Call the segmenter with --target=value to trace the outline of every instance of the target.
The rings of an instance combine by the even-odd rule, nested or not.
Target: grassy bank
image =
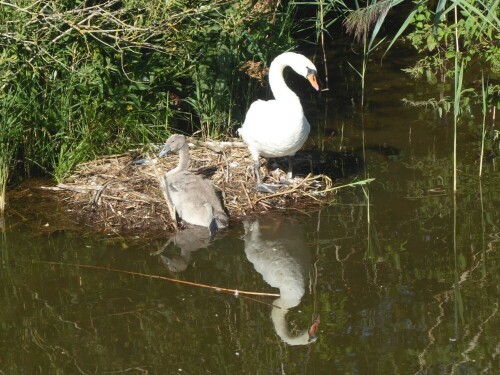
[[[231,0],[201,1],[193,2],[185,0],[163,2],[139,0],[87,2],[77,1],[68,2],[23,0],[18,2],[1,2],[0,13],[2,51],[0,55],[0,97],[3,120],[0,125],[2,136],[8,140],[8,153],[3,153],[2,176],[8,164],[26,177],[39,170],[52,174],[56,180],[61,181],[77,163],[90,159],[99,154],[114,152],[149,142],[159,142],[165,139],[173,127],[194,131],[201,130],[205,136],[219,137],[232,131],[235,119],[242,115],[257,83],[239,69],[247,61],[267,61],[272,54],[293,47],[291,16],[294,6],[276,8],[271,5],[256,7],[251,2]],[[20,159],[23,165],[12,166],[13,157]]]
[[[403,8],[409,14],[399,30],[385,31],[385,23],[401,5],[401,0],[357,2],[358,8],[337,0],[303,1],[177,0],[167,1],[132,0],[87,2],[75,0],[71,2],[23,0],[0,4],[0,112],[2,116],[0,123],[0,212],[3,208],[6,183],[16,177],[29,177],[37,173],[48,174],[60,182],[80,163],[104,154],[119,152],[145,144],[162,142],[174,130],[180,129],[206,137],[220,138],[233,133],[265,80],[266,65],[277,53],[296,47],[299,38],[318,52],[318,60],[326,61],[325,48],[334,48],[336,26],[345,21],[346,29],[356,31],[357,40],[352,45],[367,57],[374,49],[387,48],[403,36],[419,52],[419,59],[409,71],[415,78],[426,77],[430,83],[452,77],[455,58],[464,62],[464,76],[469,62],[479,62],[486,78],[485,99],[487,116],[498,103],[498,88],[488,79],[489,73],[500,70],[498,39],[498,0],[483,4],[472,0],[456,2],[457,18],[453,17],[453,8],[445,1],[433,2],[425,1]],[[371,70],[365,57],[362,68],[358,68],[362,95]],[[463,94],[457,105],[469,106],[474,92],[480,103],[483,96],[479,88]],[[486,140],[482,146],[490,147],[492,141]]]

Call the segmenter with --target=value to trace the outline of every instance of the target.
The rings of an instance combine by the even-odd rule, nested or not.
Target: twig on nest
[[[190,137],[189,136],[188,141],[196,145],[201,146],[218,153],[228,149],[241,148],[245,148],[248,146],[244,142],[238,141],[203,141]]]
[[[299,190],[299,188],[304,187],[306,189],[310,187],[306,184],[312,181],[316,181],[320,178],[327,178],[331,181],[328,177],[324,176],[325,175],[312,176],[312,174],[308,174],[299,184],[295,185],[290,189],[282,191],[278,191],[277,193],[265,195],[259,197],[255,200],[255,204],[256,203],[260,201],[269,199],[281,196],[288,195]],[[320,193],[324,190],[321,190],[317,192]],[[304,194],[307,194],[304,189]]]
[[[254,206],[250,198],[247,190],[243,182],[241,180],[240,183],[244,192],[250,207],[252,210],[254,207]]]
[[[70,204],[79,207],[73,211],[81,221],[90,225],[104,225],[105,229],[112,228],[121,234],[149,236],[164,235],[167,228],[177,226],[176,216],[167,193],[164,178],[165,173],[177,166],[178,158],[174,156],[164,158],[159,161],[137,165],[132,162],[141,154],[135,150],[128,154],[116,155],[112,158],[106,157],[77,166],[72,176],[57,187],[71,196]],[[222,193],[228,214],[234,218],[243,217],[251,211],[260,210],[306,207],[312,204],[330,204],[334,193],[341,187],[334,187],[330,177],[323,175],[308,175],[295,185],[272,194],[263,194],[255,191],[252,169],[252,162],[248,149],[243,142],[236,141],[224,142],[195,140],[191,138],[190,142],[195,145],[190,151],[191,162],[190,170],[203,172],[204,178],[208,174],[212,182]],[[269,178],[278,181],[286,176],[284,171],[275,172]],[[92,210],[92,202],[96,203],[98,198],[100,205]],[[362,182],[357,182],[346,186],[353,186]],[[127,215],[118,215],[119,210]],[[81,209],[85,200],[87,204]],[[148,145],[143,149],[151,149]]]

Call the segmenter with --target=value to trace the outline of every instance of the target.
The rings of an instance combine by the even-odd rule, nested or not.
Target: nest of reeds
[[[145,159],[145,163],[137,164],[137,160],[146,157],[140,151],[132,151],[124,154],[107,156],[79,165],[72,176],[63,183],[58,185],[57,189],[65,191],[70,208],[80,222],[106,232],[114,232],[121,235],[160,236],[174,228],[160,185],[160,180],[163,175],[177,165],[178,158],[177,154],[170,154],[165,158],[158,159],[154,156]],[[249,214],[273,209],[302,208],[315,204],[323,204],[332,201],[332,181],[327,175],[310,175],[311,158],[306,154],[296,154],[294,169],[299,175],[293,183],[283,184],[286,178],[286,160],[277,159],[269,162],[261,158],[261,172],[266,183],[282,184],[277,193],[267,194],[256,192],[252,160],[245,144],[237,141],[221,142],[203,142],[189,137],[190,147],[190,170],[211,180],[221,193],[225,207],[231,219],[239,219]]]

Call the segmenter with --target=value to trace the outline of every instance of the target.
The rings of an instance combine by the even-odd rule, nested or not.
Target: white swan
[[[188,171],[189,159],[189,147],[183,135],[175,134],[168,139],[159,155],[160,158],[170,151],[179,153],[179,162],[177,167],[166,173],[164,177],[164,184],[169,202],[170,206],[174,209],[171,213],[172,220],[177,221],[176,212],[181,219],[190,224],[207,227],[213,235],[219,229],[227,227],[228,223],[228,218],[217,195],[214,187],[211,183]]]
[[[293,157],[307,139],[310,129],[310,125],[304,115],[302,106],[298,97],[287,85],[283,78],[283,69],[288,66],[296,72],[308,79],[312,86],[319,91],[319,87],[316,79],[317,71],[313,63],[303,55],[291,52],[285,52],[274,59],[270,66],[269,75],[269,83],[275,99],[267,101],[259,100],[253,102],[248,111],[243,125],[238,131],[248,147],[253,159],[257,191],[272,192],[277,188],[262,183],[259,174],[259,156],[268,157],[282,157],[287,156],[289,160],[288,179],[292,179],[293,171]]]
[[[244,221],[245,237],[245,252],[249,261],[253,263],[255,270],[260,273],[268,284],[280,289],[280,297],[274,301],[271,316],[276,332],[283,341],[290,345],[305,345],[314,341],[315,337],[306,329],[298,333],[291,333],[286,320],[286,315],[289,309],[298,306],[305,291],[309,274],[310,262],[310,253],[305,243],[301,228],[292,222],[265,220],[261,219],[260,221]]]

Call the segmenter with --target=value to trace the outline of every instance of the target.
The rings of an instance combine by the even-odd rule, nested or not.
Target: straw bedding
[[[158,159],[153,155],[143,164],[136,164],[137,160],[146,156],[139,151],[132,151],[124,154],[108,156],[79,165],[72,176],[63,183],[58,185],[56,189],[64,191],[71,210],[80,222],[106,232],[112,232],[121,235],[148,237],[163,236],[174,228],[160,185],[160,179],[163,174],[177,165],[178,158],[176,154],[169,154],[166,158]],[[298,172],[299,177],[292,183],[283,185],[274,195],[255,192],[251,157],[245,145],[238,141],[219,142],[211,141],[204,142],[190,138],[190,170],[211,180],[221,193],[226,210],[233,221],[251,214],[272,209],[298,208],[327,203],[332,200],[332,182],[327,176],[308,174],[310,159],[307,155],[297,155],[294,170]],[[261,170],[264,174],[266,183],[278,183],[285,181],[287,161],[278,159],[267,164],[265,159],[261,159]]]

